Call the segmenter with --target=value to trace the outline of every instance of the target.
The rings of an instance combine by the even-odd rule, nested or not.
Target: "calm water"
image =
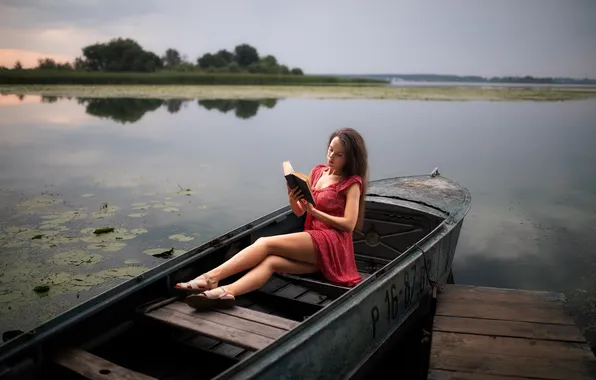
[[[280,162],[290,159],[296,169],[306,171],[324,160],[328,134],[338,127],[351,126],[361,131],[368,144],[372,178],[428,173],[437,165],[443,174],[467,186],[472,194],[472,209],[465,220],[454,265],[455,282],[481,285],[563,291],[570,297],[583,327],[594,333],[596,289],[596,176],[593,165],[596,161],[596,101],[554,102],[446,102],[358,100],[171,101],[128,99],[59,99],[8,95],[0,98],[0,330],[17,328],[26,329],[164,260],[150,254],[170,249],[185,250],[284,205],[287,199]],[[101,237],[91,233],[96,227],[115,227],[116,232]],[[50,283],[50,292],[35,294],[33,287]]]

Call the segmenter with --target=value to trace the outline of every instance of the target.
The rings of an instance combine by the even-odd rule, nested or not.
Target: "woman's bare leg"
[[[262,262],[270,255],[275,255],[295,261],[310,264],[317,265],[317,256],[310,235],[305,232],[298,232],[289,234],[279,235],[260,238],[251,245],[243,249],[221,265],[205,273],[205,274],[212,282],[212,286],[216,286],[221,280],[245,270],[255,267]],[[188,283],[180,283],[176,285],[181,288],[186,288]],[[200,281],[199,276],[195,280]]]
[[[316,264],[301,262],[274,255],[269,255],[264,260],[238,280],[231,284],[225,286],[225,289],[231,294],[236,296],[250,292],[259,288],[264,285],[275,272],[295,274],[313,273],[319,270]],[[205,296],[209,297],[211,295],[206,292]]]

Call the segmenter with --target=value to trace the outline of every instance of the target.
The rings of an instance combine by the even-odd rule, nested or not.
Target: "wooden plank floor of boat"
[[[459,285],[445,285],[443,291],[439,293],[433,327],[428,379],[437,380],[464,380],[469,379],[492,380],[536,379],[566,380],[581,379],[596,379],[596,359],[573,319],[568,313],[564,295],[560,293]]]
[[[78,348],[68,347],[64,347],[55,353],[53,359],[55,363],[71,370],[79,374],[88,379],[95,380],[121,379],[134,380],[153,380],[154,378],[118,365],[95,355],[91,353]]]
[[[209,337],[241,347],[256,350],[263,348],[299,324],[299,322],[238,306],[231,308],[206,311],[197,311],[180,301],[176,301],[145,313],[147,317]]]

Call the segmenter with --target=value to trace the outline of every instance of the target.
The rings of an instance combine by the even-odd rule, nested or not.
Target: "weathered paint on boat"
[[[339,296],[326,306],[311,308],[308,318],[267,346],[248,355],[218,374],[214,379],[265,379],[342,378],[359,377],[368,360],[380,349],[387,340],[406,328],[406,322],[423,310],[435,284],[445,283],[449,274],[463,221],[469,209],[471,198],[467,189],[439,175],[426,175],[371,181],[367,197],[367,212],[363,234],[354,233],[355,252],[360,260],[386,263],[353,289],[338,287],[301,276],[292,277]],[[108,334],[99,333],[103,325],[112,327],[130,317],[131,311],[161,294],[171,293],[173,284],[197,274],[226,254],[234,254],[234,246],[247,239],[254,241],[257,237],[300,230],[302,221],[286,206],[177,257],[80,305],[50,321],[0,346],[0,379],[18,375],[17,367],[34,370],[47,364],[47,359],[55,344],[67,341],[83,343],[93,339],[109,341]]]

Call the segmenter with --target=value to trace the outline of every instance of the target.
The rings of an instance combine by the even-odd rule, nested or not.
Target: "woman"
[[[229,307],[234,305],[236,296],[255,290],[264,285],[274,272],[297,274],[303,274],[321,271],[327,280],[333,283],[346,286],[354,286],[362,280],[356,268],[352,238],[353,229],[361,229],[364,216],[364,202],[368,178],[367,150],[363,139],[358,132],[350,128],[344,128],[336,131],[330,136],[327,153],[327,165],[318,165],[311,170],[310,177],[311,189],[317,204],[316,208],[304,200],[298,188],[288,189],[289,201],[292,210],[298,216],[307,213],[303,232],[293,233],[260,238],[251,245],[242,250],[221,265],[190,281],[176,284],[176,288],[199,294],[186,297],[185,302],[193,308]],[[225,286],[218,286],[219,281],[227,277],[248,269],[252,269],[235,282]]]

